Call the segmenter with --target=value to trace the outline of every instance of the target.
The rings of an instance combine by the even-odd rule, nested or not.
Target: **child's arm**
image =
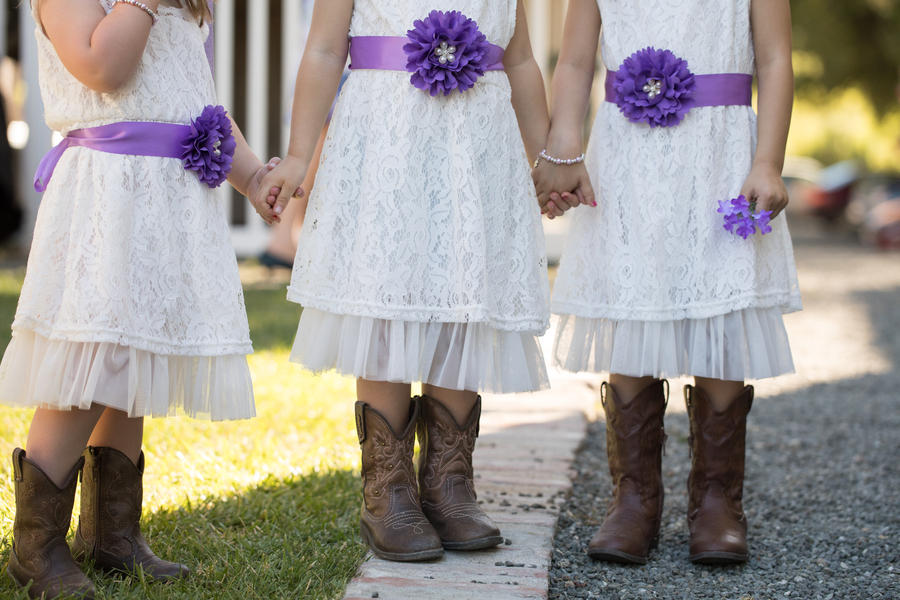
[[[349,50],[348,37],[353,7],[353,0],[317,0],[314,7],[309,37],[297,76],[291,122],[291,133],[288,153],[283,162],[265,177],[253,203],[259,207],[264,202],[269,202],[275,215],[280,215],[305,177],[316,148],[318,140],[339,85]]]
[[[526,19],[523,0],[518,0],[515,31],[505,51],[503,60],[504,68],[511,86],[511,101],[516,114],[529,162],[532,163],[540,152],[545,147],[550,125],[550,121],[542,75],[533,55]]]
[[[97,92],[111,92],[121,87],[130,79],[140,62],[152,25],[150,14],[128,3],[118,3],[108,16],[97,0],[31,0],[40,2],[38,12],[43,29],[53,45],[66,69],[85,86]],[[153,11],[158,10],[159,0],[142,0]]]
[[[281,162],[279,158],[272,158],[265,166],[250,148],[237,124],[230,118],[232,125],[232,131],[236,144],[235,153],[233,157],[232,168],[226,180],[239,192],[248,197],[256,212],[270,225],[275,222],[280,222],[280,217],[273,212],[272,208],[267,202],[257,203],[256,199],[263,177]]]
[[[583,124],[588,109],[593,81],[601,22],[599,7],[596,0],[569,0],[563,36],[563,42],[552,84],[553,105],[550,130],[547,145],[547,153],[554,158],[571,159],[580,156],[583,151]],[[533,173],[543,211],[559,217],[566,209],[582,204],[595,205],[594,194],[587,171],[583,163],[572,165],[555,165],[543,159]],[[570,189],[579,192],[580,199],[569,194]]]
[[[758,78],[758,142],[750,173],[741,191],[747,198],[757,200],[757,210],[773,210],[772,219],[788,205],[788,194],[781,177],[792,110],[794,79],[792,65],[791,14],[788,0],[751,0],[751,23]]]

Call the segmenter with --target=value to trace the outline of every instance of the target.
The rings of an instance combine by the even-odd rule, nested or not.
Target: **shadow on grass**
[[[358,513],[361,500],[358,474],[347,470],[283,479],[270,478],[255,488],[234,495],[195,502],[189,499],[184,507],[144,516],[142,528],[149,542],[160,557],[187,563],[193,575],[186,581],[169,584],[149,584],[136,578],[90,573],[99,593],[97,598],[136,599],[207,599],[304,598],[315,599],[338,598],[364,558],[366,549],[358,540]],[[0,586],[0,598],[25,599],[24,593],[16,591],[5,576]],[[0,541],[0,560],[5,566],[10,550],[10,539]]]

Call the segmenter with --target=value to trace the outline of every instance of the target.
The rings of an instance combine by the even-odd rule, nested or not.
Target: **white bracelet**
[[[546,154],[546,149],[540,152],[534,163],[533,168],[537,168],[539,162],[541,158],[557,165],[571,165],[580,163],[584,161],[585,157],[584,152],[580,156],[574,159],[562,159],[554,158]]]
[[[129,4],[143,10],[151,17],[152,21],[152,26],[156,24],[159,18],[157,13],[156,13],[146,5],[141,2],[137,0],[114,0],[113,5],[121,3]]]

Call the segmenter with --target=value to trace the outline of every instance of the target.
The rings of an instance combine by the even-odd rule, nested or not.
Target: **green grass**
[[[194,574],[188,581],[165,585],[147,583],[137,578],[90,574],[102,598],[142,599],[255,598],[338,598],[366,552],[358,539],[359,461],[353,415],[354,381],[332,375],[311,376],[287,361],[300,309],[286,301],[283,286],[263,285],[248,286],[245,293],[256,354],[250,357],[259,417],[246,421],[213,423],[182,418],[147,420],[144,443],[145,459],[143,531],[159,556],[189,564]],[[0,407],[0,562],[4,567],[9,556],[14,508],[10,455],[14,447],[24,445],[32,412]],[[23,272],[0,270],[0,349],[6,346]],[[0,579],[0,598],[26,598],[3,575]]]

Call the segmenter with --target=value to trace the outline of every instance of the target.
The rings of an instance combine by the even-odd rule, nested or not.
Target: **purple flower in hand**
[[[696,85],[693,74],[689,71],[687,62],[677,57],[670,50],[657,50],[651,46],[633,54],[625,60],[616,73],[614,87],[618,93],[616,102],[621,112],[633,123],[643,122],[654,128],[659,126],[669,127],[678,125],[694,105],[693,95]]]
[[[485,74],[486,60],[490,47],[486,38],[480,31],[476,22],[457,11],[446,12],[434,10],[423,20],[414,21],[414,28],[406,33],[410,41],[402,47],[408,58],[407,70],[412,73],[411,82],[416,88],[429,91],[432,98],[442,93],[447,96],[455,89],[463,92],[473,87],[477,79]]]
[[[772,231],[772,227],[769,225],[771,217],[773,211],[761,211],[753,216],[756,225],[759,229],[760,233],[764,235]]]
[[[209,106],[204,108],[202,114],[191,123],[191,134],[181,143],[184,150],[181,157],[185,169],[196,171],[201,181],[211,188],[219,187],[226,179],[231,170],[236,143],[232,133],[232,125],[223,106]]]
[[[756,212],[756,201],[751,201],[742,195],[737,198],[725,201],[719,201],[717,212],[723,214],[724,222],[723,228],[745,239],[756,232],[757,226],[762,235],[771,232],[772,228],[769,224],[772,211],[764,211]]]

